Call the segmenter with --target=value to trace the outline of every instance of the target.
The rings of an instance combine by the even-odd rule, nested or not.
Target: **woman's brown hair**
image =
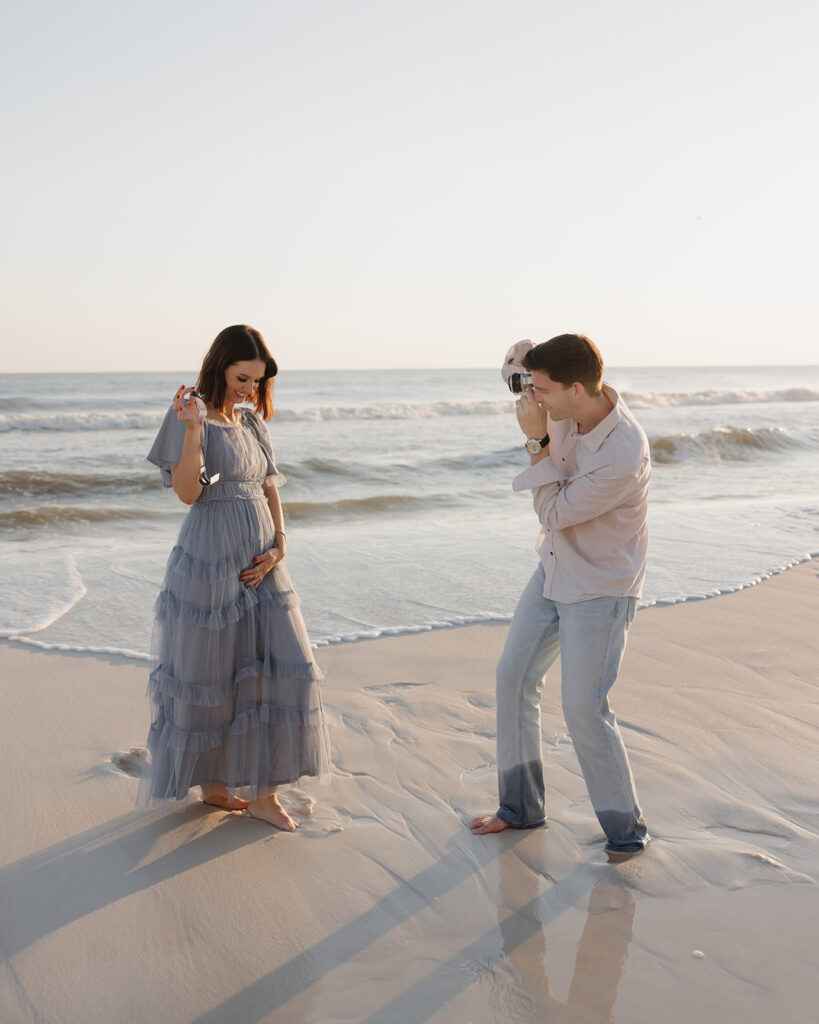
[[[233,325],[221,331],[214,340],[202,363],[196,389],[197,393],[215,409],[222,411],[225,395],[225,369],[238,362],[259,359],[265,363],[265,371],[255,390],[255,410],[265,421],[273,417],[273,405],[269,382],[278,373],[278,366],[269,351],[260,332],[246,325]]]

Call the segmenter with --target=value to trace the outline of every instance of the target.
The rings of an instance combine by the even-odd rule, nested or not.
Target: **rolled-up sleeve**
[[[560,491],[563,480],[562,476],[550,458],[544,458],[516,476],[513,481],[513,491],[532,490],[535,510],[542,523],[541,509],[546,507],[556,499]]]

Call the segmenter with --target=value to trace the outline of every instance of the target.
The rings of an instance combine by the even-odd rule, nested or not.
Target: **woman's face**
[[[230,364],[225,370],[225,381],[226,387],[225,400],[237,404],[250,400],[263,376],[265,369],[265,362],[259,358]]]

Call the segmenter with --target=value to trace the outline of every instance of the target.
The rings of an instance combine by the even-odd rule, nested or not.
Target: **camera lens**
[[[522,372],[520,373],[513,373],[509,375],[507,383],[510,390],[513,394],[519,394],[533,386],[532,379],[532,374],[529,372]]]

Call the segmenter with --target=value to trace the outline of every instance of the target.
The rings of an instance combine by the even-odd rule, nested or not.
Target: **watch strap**
[[[550,438],[548,432],[543,439],[539,441],[534,438],[528,438],[524,446],[531,454],[537,454],[548,446],[550,442]],[[535,444],[539,445],[537,449],[533,448]]]

